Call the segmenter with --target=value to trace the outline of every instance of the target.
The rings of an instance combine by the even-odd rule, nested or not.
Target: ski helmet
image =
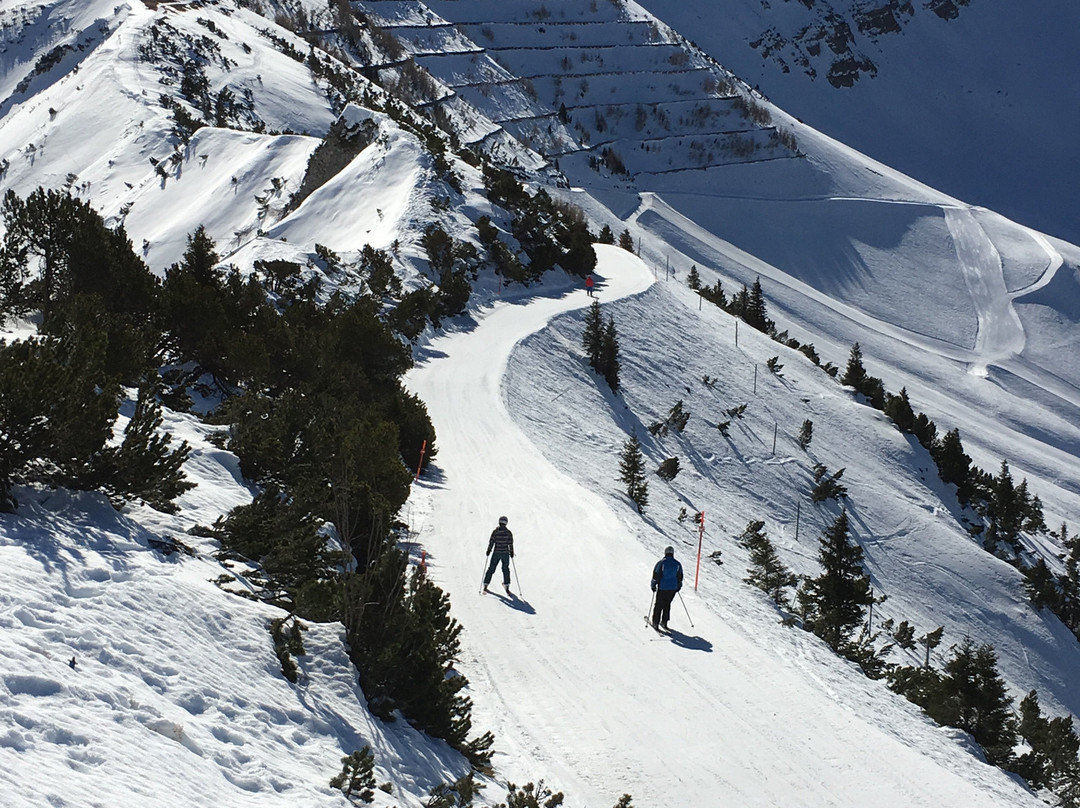
[[[668,546],[665,548],[664,555],[667,556],[673,556],[674,554],[674,549],[672,546]]]
[[[505,516],[500,516],[498,521],[500,526],[505,526],[508,522],[508,518]]]

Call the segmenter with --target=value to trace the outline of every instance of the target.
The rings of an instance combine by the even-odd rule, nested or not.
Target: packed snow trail
[[[650,601],[648,581],[655,558],[638,541],[644,522],[623,523],[599,495],[581,488],[547,461],[509,417],[501,383],[513,347],[559,313],[588,306],[591,299],[583,291],[494,306],[473,330],[434,339],[428,357],[407,375],[407,386],[424,400],[437,432],[438,457],[413,491],[408,515],[427,554],[432,578],[450,593],[454,616],[463,624],[461,670],[469,679],[475,733],[491,730],[496,738],[494,763],[499,777],[519,784],[540,779],[565,794],[568,808],[608,808],[625,792],[641,807],[683,806],[874,806],[878,808],[1034,806],[1039,803],[998,770],[983,764],[905,702],[833,658],[814,637],[780,626],[766,610],[761,632],[748,633],[711,610],[706,593],[682,592],[696,627],[689,628],[681,601],[672,606],[672,639],[659,637],[642,623]],[[504,513],[515,536],[515,564],[522,577],[512,585],[519,597],[479,594],[488,537]],[[646,290],[654,277],[641,261],[618,248],[598,246],[599,299],[607,301]],[[688,582],[693,582],[692,560],[683,557]],[[610,460],[614,487],[618,464],[617,449]]]
[[[1023,328],[1006,287],[1001,258],[993,243],[968,209],[944,207],[943,212],[954,243],[959,264],[977,311],[978,329],[975,347],[976,360],[969,371],[978,376],[986,376],[989,364],[999,364],[1020,354],[1024,348],[1025,340]]]

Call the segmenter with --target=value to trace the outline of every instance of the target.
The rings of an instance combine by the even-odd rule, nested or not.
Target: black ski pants
[[[668,590],[658,589],[656,593],[655,603],[652,616],[652,623],[654,627],[659,623],[666,625],[670,619],[671,604],[678,590]]]

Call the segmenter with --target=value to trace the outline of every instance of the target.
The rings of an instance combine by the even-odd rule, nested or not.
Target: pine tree
[[[429,798],[423,804],[423,808],[462,808],[473,805],[474,800],[485,786],[475,780],[475,772],[471,771],[452,783],[442,783],[435,786],[429,791]]]
[[[807,418],[802,424],[797,440],[799,447],[805,450],[810,446],[813,436],[813,422]]]
[[[863,569],[863,553],[861,548],[848,539],[849,524],[845,509],[821,537],[818,560],[823,572],[815,578],[807,579],[798,594],[799,602],[814,633],[823,639],[836,652],[845,652],[853,631],[864,620],[864,608],[872,603],[874,598],[870,588],[870,579]]]
[[[19,311],[38,310],[42,313],[41,334],[60,336],[70,329],[83,327],[89,322],[106,332],[105,371],[132,386],[149,366],[158,341],[158,280],[135,253],[123,228],[110,229],[101,216],[87,203],[65,193],[39,188],[24,201],[11,191],[5,195],[1,212],[6,230],[0,257],[0,287],[7,301],[0,301],[0,310]]]
[[[101,480],[96,487],[106,492],[116,508],[131,500],[139,500],[160,511],[172,513],[177,510],[172,501],[195,485],[187,481],[182,468],[190,453],[190,446],[184,441],[174,448],[171,433],[161,431],[162,409],[158,399],[162,392],[161,380],[155,374],[147,377],[138,392],[133,414],[125,428],[123,440],[119,446],[106,448],[102,451],[95,476]]]
[[[624,486],[625,493],[635,504],[639,513],[643,513],[648,503],[648,485],[644,468],[644,457],[637,435],[633,434],[624,445],[620,461],[620,479]]]
[[[915,415],[909,400],[906,388],[902,388],[899,394],[895,396],[891,394],[886,395],[884,414],[890,418],[901,432],[909,433],[914,431],[915,423]]]
[[[541,779],[537,784],[529,783],[519,789],[514,783],[507,783],[508,794],[506,804],[500,803],[494,808],[557,808],[563,804],[564,796],[561,792],[552,792]]]
[[[997,670],[997,658],[994,649],[988,643],[977,647],[970,638],[966,638],[950,660],[946,663],[939,688],[932,695],[926,708],[928,713],[941,724],[956,727],[970,733],[985,751],[988,762],[997,766],[1007,766],[1013,759],[1013,750],[1017,739],[1016,724],[1011,711],[1012,701]]]
[[[934,443],[931,452],[937,466],[939,475],[943,482],[956,485],[958,501],[962,504],[966,504],[971,500],[973,493],[972,460],[964,451],[959,431],[955,428],[950,430],[938,441]]]
[[[614,235],[609,225],[605,224],[601,229],[597,239],[598,243],[612,245],[615,241]]]
[[[856,392],[864,396],[872,407],[883,411],[886,403],[884,387],[881,379],[868,375],[862,363],[862,354],[860,345],[857,341],[852,347],[844,374],[840,380],[842,384],[853,387]]]
[[[746,323],[757,330],[768,333],[772,324],[767,316],[766,305],[761,285],[760,278],[756,278],[746,295],[745,306],[742,316]]]
[[[84,339],[78,347],[68,347],[52,337],[0,345],[0,511],[12,511],[18,505],[10,492],[16,483],[37,482],[58,485],[79,478],[85,462],[102,448],[110,437],[120,395],[117,384],[100,387],[101,340]]]
[[[1060,615],[1064,605],[1064,599],[1059,587],[1059,583],[1047,564],[1044,558],[1039,557],[1032,566],[1023,569],[1025,580],[1025,588],[1030,601],[1035,609],[1047,608],[1054,613]]]
[[[613,317],[609,316],[602,335],[599,356],[599,366],[597,370],[601,373],[613,392],[618,392],[620,385],[619,376],[621,365],[619,357],[619,347],[617,331]]]
[[[851,348],[848,361],[843,375],[840,380],[842,384],[853,387],[858,391],[868,375],[867,374],[862,361],[862,353],[860,344],[856,341]]]
[[[785,608],[790,607],[790,599],[785,590],[797,584],[797,576],[781,562],[774,546],[764,530],[764,521],[750,521],[739,539],[748,549],[750,562],[753,566],[747,570],[745,582],[760,589],[768,595],[778,607]]]
[[[600,363],[600,356],[604,334],[604,324],[599,301],[594,300],[585,315],[584,329],[582,339],[582,344],[591,365],[595,370]]]
[[[985,512],[988,522],[983,545],[994,553],[1003,541],[1015,552],[1021,552],[1019,538],[1020,532],[1036,532],[1043,527],[1041,502],[1029,494],[1026,480],[1015,486],[1007,461],[1002,460],[999,475],[988,483]]]
[[[744,283],[739,292],[735,293],[731,298],[726,308],[729,313],[745,321],[745,316],[747,309],[749,298],[749,289]]]
[[[1075,634],[1080,636],[1080,537],[1068,535],[1067,526],[1063,523],[1060,530],[1059,537],[1067,552],[1065,559],[1065,572],[1058,577],[1059,584],[1061,589],[1062,607],[1059,616],[1065,625]]]
[[[1042,714],[1037,693],[1034,689],[1021,701],[1018,733],[1031,749],[1019,757],[1014,770],[1026,779],[1034,789],[1050,789],[1067,798],[1063,804],[1068,804],[1067,795],[1071,790],[1074,804],[1080,782],[1080,762],[1077,757],[1080,752],[1080,740],[1069,717],[1049,719]]]
[[[369,746],[363,748],[341,759],[342,767],[341,772],[330,780],[330,787],[341,791],[347,800],[357,799],[365,803],[373,802],[374,794],[373,790],[376,784],[374,776],[374,756]]]
[[[816,463],[814,467],[814,484],[811,490],[811,498],[816,504],[829,499],[841,499],[847,495],[847,489],[839,482],[846,470],[842,468],[830,476],[822,463]]]
[[[116,507],[137,498],[160,510],[173,511],[172,500],[192,486],[184,481],[182,467],[190,451],[185,441],[172,449],[170,434],[161,432],[160,383],[154,375],[143,385],[119,446],[112,443],[113,425],[118,416],[121,398],[119,385],[104,374],[105,331],[87,328],[71,335],[71,340],[34,339],[0,348],[0,509],[13,507],[9,489],[15,481],[35,482],[78,489],[104,491]]]
[[[701,281],[699,272],[696,265],[692,265],[688,273],[686,282],[689,289],[698,290],[701,288]]]
[[[624,229],[624,231],[619,235],[618,244],[619,247],[629,252],[634,253],[634,244],[633,239],[628,229]]]

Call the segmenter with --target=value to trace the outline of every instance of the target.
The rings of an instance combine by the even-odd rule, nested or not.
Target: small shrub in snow
[[[330,780],[330,788],[339,789],[349,801],[358,800],[365,803],[371,803],[374,797],[373,790],[376,784],[373,772],[374,766],[374,757],[370,747],[366,746],[362,749],[342,758],[342,771]]]
[[[677,457],[670,457],[661,462],[656,473],[663,479],[670,481],[676,477],[680,470],[680,464]]]
[[[825,466],[819,463],[814,465],[814,485],[811,490],[811,499],[816,503],[822,502],[828,499],[839,499],[846,496],[847,488],[838,482],[846,470],[842,468],[830,476]]]

